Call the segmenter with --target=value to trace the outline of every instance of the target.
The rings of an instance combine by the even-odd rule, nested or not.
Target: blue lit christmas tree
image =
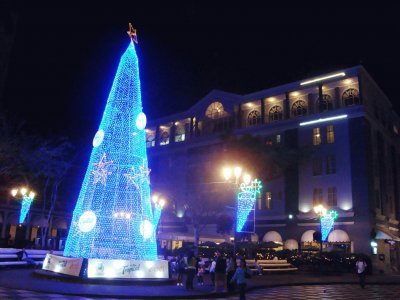
[[[150,182],[145,140],[145,133],[146,117],[142,109],[138,59],[133,41],[136,41],[136,32],[130,24],[129,34],[131,38],[131,42],[121,58],[107,102],[100,126],[93,140],[93,147],[88,166],[74,212],[69,233],[64,252],[65,256],[88,258],[143,260],[157,260],[157,252],[155,234],[156,223],[159,217],[154,218],[150,198]]]

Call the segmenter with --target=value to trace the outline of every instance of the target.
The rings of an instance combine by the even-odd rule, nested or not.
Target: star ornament
[[[139,186],[141,182],[141,177],[142,177],[140,173],[136,172],[135,167],[132,167],[132,172],[130,173],[126,173],[123,175],[127,178],[128,182],[128,185],[133,185],[137,188],[135,189],[139,189]]]
[[[94,184],[98,183],[99,182],[105,186],[106,186],[106,182],[108,175],[110,175],[113,173],[108,170],[113,163],[113,161],[107,161],[105,152],[101,158],[99,162],[93,164],[95,168],[92,172],[94,176],[93,183]]]
[[[129,28],[127,32],[127,33],[129,36],[132,42],[136,42],[134,43],[138,44],[137,33],[135,28],[133,27],[131,23],[129,23]]]
[[[151,169],[147,168],[149,167],[143,166],[139,166],[139,169],[142,175],[143,179],[143,181],[147,179],[147,180],[150,185],[150,175]]]

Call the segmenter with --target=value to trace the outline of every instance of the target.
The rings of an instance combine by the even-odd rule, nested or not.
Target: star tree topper
[[[138,44],[137,33],[135,28],[133,27],[131,23],[129,23],[129,27],[127,33],[129,36],[132,42],[136,42],[134,43]]]

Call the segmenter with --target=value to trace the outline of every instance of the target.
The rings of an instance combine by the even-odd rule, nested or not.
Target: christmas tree
[[[150,197],[150,182],[145,140],[145,133],[146,117],[142,109],[138,59],[132,37],[136,39],[136,32],[130,27],[131,42],[121,58],[106,105],[104,113],[98,130],[93,140],[93,147],[88,166],[74,212],[64,252],[65,256],[85,258],[122,259],[137,260],[157,260],[157,253],[155,235],[156,221],[153,215]]]

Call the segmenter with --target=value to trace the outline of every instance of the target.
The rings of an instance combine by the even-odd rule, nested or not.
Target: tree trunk
[[[193,228],[194,230],[194,253],[197,257],[199,250],[199,248],[198,250],[200,235],[199,224],[194,224]]]

